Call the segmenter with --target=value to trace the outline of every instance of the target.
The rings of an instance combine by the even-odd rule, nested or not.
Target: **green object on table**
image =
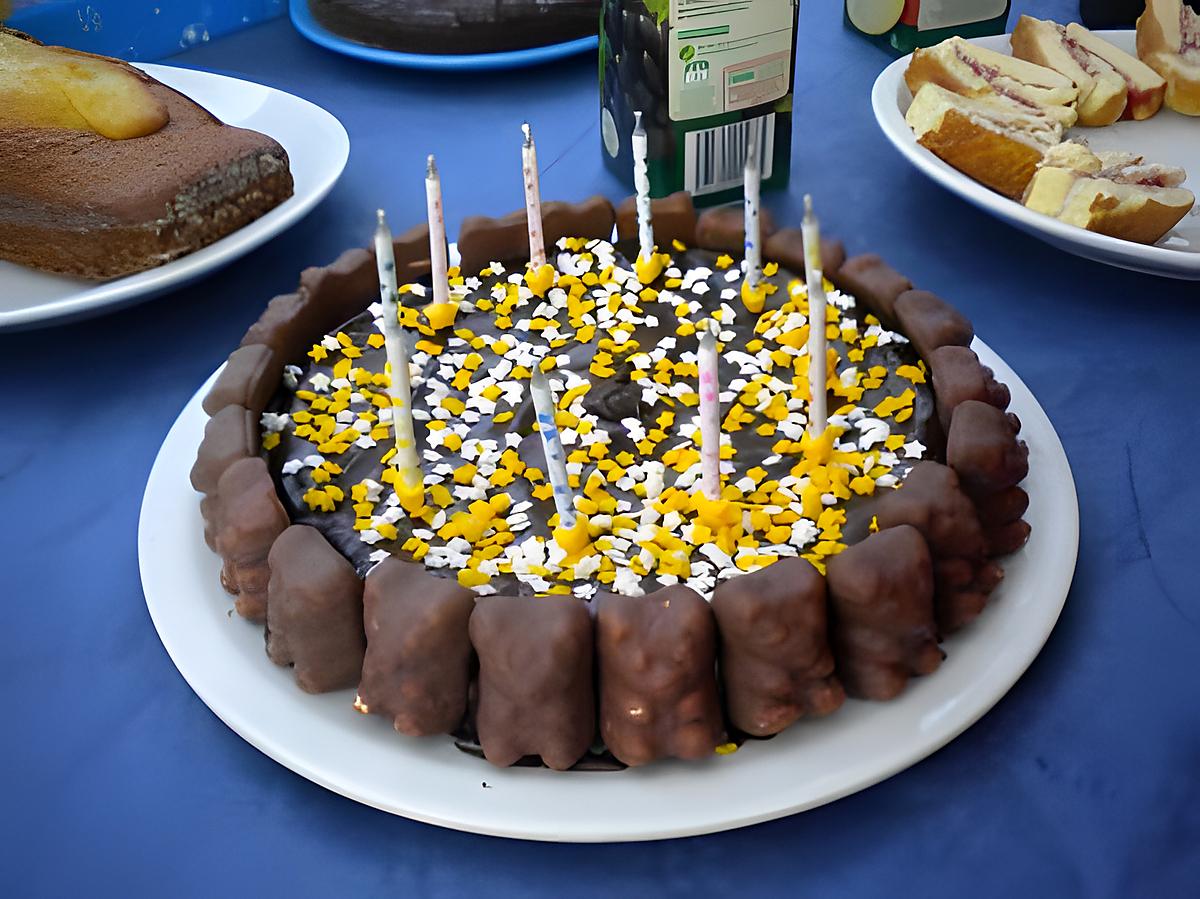
[[[603,0],[601,5],[599,78],[600,82],[602,152],[606,165],[629,185],[633,184],[632,134],[636,112],[641,112],[648,137],[648,174],[653,198],[686,189],[701,207],[742,199],[744,162],[749,145],[761,150],[762,187],[766,190],[786,187],[791,167],[792,111],[799,0],[740,0],[736,3],[715,3],[704,0]]]
[[[933,46],[954,35],[971,38],[1005,33],[1012,0],[892,0],[844,0],[844,25],[897,55],[907,54],[920,47]]]

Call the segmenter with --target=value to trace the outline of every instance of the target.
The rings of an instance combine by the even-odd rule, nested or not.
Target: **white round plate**
[[[0,330],[34,327],[106,312],[174,290],[227,265],[295,224],[327,195],[343,171],[349,154],[349,137],[340,122],[324,109],[296,96],[260,84],[207,72],[153,64],[138,64],[148,74],[189,97],[229,125],[256,130],[276,139],[288,153],[294,184],[293,196],[255,221],[208,246],[159,267],[111,281],[97,282],[44,272],[0,260]]]
[[[1179,279],[1200,280],[1200,204],[1154,247],[1087,231],[1041,214],[988,189],[919,145],[904,118],[913,98],[903,78],[911,56],[895,60],[878,77],[872,90],[872,105],[876,119],[887,138],[909,162],[933,180],[978,207],[1024,231],[1074,255],[1128,269]],[[1156,116],[1142,122],[1124,121],[1102,128],[1072,128],[1069,137],[1083,137],[1096,150],[1121,150],[1144,155],[1147,161],[1183,167],[1190,175],[1184,186],[1200,194],[1200,118],[1181,115],[1164,107]],[[1097,31],[1099,35],[1120,48],[1136,55],[1134,31]],[[971,42],[1004,53],[1010,53],[1009,35],[980,38]]]
[[[1029,511],[1032,536],[1027,546],[1005,562],[1006,577],[980,620],[944,644],[949,657],[935,674],[915,680],[898,699],[885,703],[851,701],[827,719],[801,722],[774,740],[748,743],[734,754],[699,763],[666,762],[620,772],[561,772],[528,768],[499,769],[456,749],[448,737],[417,739],[398,736],[380,716],[363,717],[352,710],[353,690],[313,697],[295,687],[290,670],[277,667],[265,656],[262,629],[230,614],[232,602],[219,585],[220,560],[204,544],[198,500],[187,479],[207,419],[200,406],[207,384],[189,402],[166,437],[150,474],[139,521],[139,560],[147,606],[165,648],[195,693],[233,730],[270,757],[316,783],[359,802],[420,821],[483,834],[530,839],[580,842],[645,840],[715,832],[773,819],[814,807],[872,785],[928,756],[970,726],[1008,691],[1039,652],[1059,616],[1072,579],[1078,547],[1078,507],[1070,468],[1054,428],[1030,392],[999,358],[977,340],[979,357],[1009,386],[1030,447]]]

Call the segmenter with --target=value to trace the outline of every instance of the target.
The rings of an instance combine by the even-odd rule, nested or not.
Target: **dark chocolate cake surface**
[[[555,44],[598,33],[600,0],[308,0],[313,17],[327,30],[361,44],[384,49],[425,54],[465,54],[505,52]]]
[[[807,407],[807,298],[802,279],[769,265],[765,272],[770,294],[761,313],[750,313],[741,299],[742,270],[731,258],[700,250],[677,251],[648,288],[640,283],[627,254],[603,241],[561,240],[554,285],[541,283],[522,266],[492,266],[475,276],[451,280],[461,310],[451,328],[412,330],[414,420],[426,485],[426,507],[412,520],[389,485],[391,438],[378,303],[314,346],[307,366],[290,368],[286,386],[264,419],[270,466],[292,521],[314,526],[364,574],[387,555],[420,559],[434,573],[455,578],[480,594],[572,593],[588,599],[601,589],[634,596],[679,582],[708,597],[720,581],[799,555],[819,565],[868,533],[875,496],[892,488],[923,455],[934,404],[924,365],[905,338],[884,328],[850,296],[831,292],[829,333],[831,442],[822,446],[805,436]],[[696,324],[720,316],[724,499],[737,511],[718,524],[700,508]],[[578,509],[589,524],[591,543],[569,558],[550,536],[555,514],[529,392],[529,373],[536,364],[548,370]],[[411,317],[431,299],[417,284],[401,290]]]

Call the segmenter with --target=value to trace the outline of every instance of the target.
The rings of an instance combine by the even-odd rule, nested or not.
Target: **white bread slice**
[[[914,96],[925,83],[933,83],[967,97],[1003,96],[1023,105],[1045,108],[1047,114],[1059,119],[1065,128],[1074,125],[1077,117],[1074,107],[1080,92],[1069,78],[1049,68],[971,44],[960,37],[950,37],[934,47],[916,50],[905,73],[905,80]]]
[[[1185,115],[1200,115],[1200,16],[1180,0],[1148,0],[1145,11],[1137,20],[1137,48],[1139,57],[1166,80],[1165,104],[1170,108]]]
[[[1080,94],[1077,108],[1080,125],[1096,127],[1112,124],[1122,116],[1128,99],[1128,90],[1125,78],[1103,59],[1090,53],[1067,34],[1066,29],[1054,22],[1022,15],[1011,36],[1012,51],[1014,56],[1054,69],[1072,80],[1079,87]]]
[[[1190,211],[1196,200],[1191,192],[1178,186],[1185,176],[1181,169],[1144,163],[1141,157],[1120,153],[1093,153],[1081,143],[1067,142],[1048,150],[1029,184],[1024,203],[1028,208],[1091,231],[1146,244],[1156,243]]]
[[[988,187],[1014,199],[1020,199],[1046,151],[1063,138],[1063,126],[1056,119],[1004,98],[995,96],[974,98],[961,96],[933,83],[925,83],[918,91],[906,115],[906,121],[913,130],[918,142],[952,166]]]
[[[1097,36],[1079,23],[1071,23],[1066,26],[1066,34],[1087,52],[1109,64],[1115,71],[1125,79],[1127,88],[1127,104],[1121,118],[1137,120],[1148,119],[1157,113],[1162,106],[1166,87],[1165,79],[1145,63]]]

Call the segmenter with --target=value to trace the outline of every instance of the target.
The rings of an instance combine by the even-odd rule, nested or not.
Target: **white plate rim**
[[[328,111],[305,99],[282,90],[245,79],[198,69],[136,62],[136,66],[158,80],[188,96],[223,120],[220,101],[215,103],[205,90],[236,90],[247,85],[284,98],[304,114],[326,142],[325,162],[312,186],[302,194],[297,193],[256,220],[205,247],[156,268],[106,282],[80,282],[80,292],[72,296],[14,310],[0,310],[0,331],[41,327],[114,310],[164,294],[199,279],[237,260],[296,224],[329,194],[345,169],[350,149],[349,137],[342,123]],[[254,127],[253,121],[240,123],[239,127]],[[202,93],[194,97],[198,85]]]
[[[917,143],[897,102],[898,92],[907,90],[903,75],[913,54],[908,54],[887,66],[875,80],[871,95],[872,107],[877,123],[891,144],[916,168],[935,182],[976,206],[1032,235],[1061,246],[1068,245],[1075,248],[1071,251],[1090,259],[1130,269],[1182,279],[1200,279],[1200,253],[1137,243],[1075,227],[1034,211],[989,189],[951,166]],[[1002,52],[1009,52],[1010,34],[970,39],[973,44]],[[1133,32],[1129,30],[1101,30],[1097,35],[1117,44],[1132,40]]]
[[[295,689],[289,673],[272,665],[262,652],[260,630],[227,615],[231,602],[217,583],[220,560],[204,547],[196,496],[186,479],[206,417],[199,403],[217,373],[191,398],[165,439],[149,476],[139,519],[139,565],[148,612],[171,660],[202,701],[232,730],[268,756],[315,783],[358,802],[422,822],[486,835],[559,842],[622,842],[689,836],[746,826],[812,808],[869,787],[932,754],[972,725],[1009,691],[1038,654],[1059,618],[1073,577],[1078,549],[1078,503],[1069,464],[1054,428],[1026,386],[996,354],[976,338],[974,349],[1009,387],[1031,449],[1029,545],[1005,562],[1007,577],[979,622],[947,641],[950,656],[939,672],[913,682],[901,698],[882,704],[852,702],[830,718],[798,725],[773,741],[749,744],[733,756],[702,763],[667,762],[619,773],[558,773],[540,769],[496,769],[455,749],[448,737],[417,741],[396,736],[374,717],[364,722],[348,708],[353,692],[314,697]],[[845,771],[814,771],[812,781],[780,783],[770,775],[796,771],[829,727],[861,728],[885,717],[908,723],[912,708],[921,711],[921,732],[901,748],[872,736],[866,760],[837,755]],[[258,642],[246,679],[237,679],[241,650],[215,653],[199,635],[220,629],[229,620]],[[396,795],[397,784],[356,783],[355,765],[364,762],[367,744],[378,739],[386,748],[388,769],[373,772],[383,781],[404,775],[401,792],[427,793],[416,798]],[[346,705],[331,737],[338,744],[332,763],[313,757],[323,725],[316,704],[336,702]],[[986,667],[988,680],[955,689],[949,681],[957,664]],[[180,560],[190,554],[200,560],[204,583],[179,582]],[[288,726],[263,726],[262,717],[297,696],[296,710],[280,712]],[[1006,635],[1011,622],[1020,622],[1020,641],[998,643],[996,629]],[[497,810],[495,798],[512,792],[521,798]],[[929,710],[927,694],[951,697]]]

